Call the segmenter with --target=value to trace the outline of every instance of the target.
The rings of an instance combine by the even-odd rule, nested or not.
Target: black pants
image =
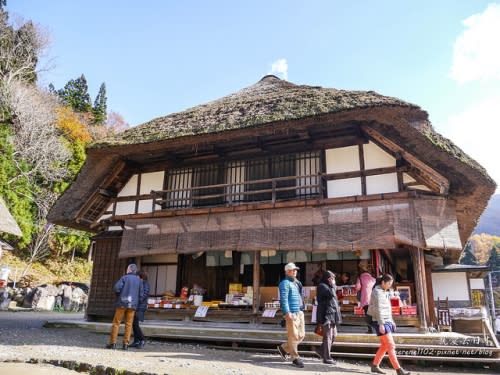
[[[134,317],[132,328],[133,328],[134,342],[138,342],[142,340],[144,340],[144,335],[140,327],[140,322],[136,314]]]
[[[328,322],[323,325],[323,340],[321,345],[318,349],[318,352],[322,357],[325,360],[331,359],[331,348],[332,344],[335,340],[337,335],[337,330],[336,325],[330,322]]]
[[[369,306],[368,305],[364,305],[363,308],[365,315],[364,319],[366,324],[368,328],[368,333],[372,333],[373,332],[373,328],[371,322],[371,317],[368,317],[367,312]]]

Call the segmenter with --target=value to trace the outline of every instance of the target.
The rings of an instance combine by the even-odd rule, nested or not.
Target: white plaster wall
[[[149,194],[152,190],[163,190],[164,172],[160,171],[161,172],[143,173],[141,176],[141,180],[140,193],[141,195],[145,194]]]
[[[132,176],[126,184],[118,194],[119,197],[124,196],[128,196],[137,195],[137,190],[138,176],[137,174]]]
[[[338,173],[354,171],[360,171],[359,157],[359,153],[358,146],[349,146],[347,147],[338,148],[332,149],[327,149],[325,152],[326,165],[326,169],[327,173]]]
[[[467,281],[465,272],[440,272],[438,273],[432,273],[432,283],[434,299],[437,300],[438,296],[441,299],[446,299],[447,296],[449,300],[458,301],[470,301]]]
[[[366,176],[366,182],[367,194],[377,194],[384,193],[397,192],[398,188],[397,173],[392,173],[388,174],[371,176]]]
[[[327,181],[327,186],[328,198],[342,197],[349,196],[361,195],[361,180],[360,176],[355,178]]]
[[[475,289],[484,290],[485,288],[485,286],[484,279],[477,278],[475,279],[471,279],[469,280],[470,284],[470,289]]]
[[[403,173],[403,183],[406,183],[415,182],[416,180],[408,174],[407,173]]]
[[[370,142],[363,145],[363,151],[364,157],[365,169],[370,169],[390,167],[396,167],[396,159],[374,143]]]
[[[138,209],[138,213],[148,213],[152,212],[152,204],[153,200],[151,199],[147,200],[140,200],[139,203]],[[157,209],[161,209],[161,208],[158,204],[156,208]]]
[[[125,202],[117,202],[116,205],[116,209],[115,214],[118,215],[124,215],[131,214],[135,213],[135,201],[129,201]]]

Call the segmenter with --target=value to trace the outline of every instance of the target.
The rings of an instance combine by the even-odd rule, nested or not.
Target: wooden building
[[[22,234],[21,230],[18,225],[14,218],[9,211],[5,203],[0,196],[0,261],[4,250],[13,250],[13,247],[7,242],[2,240],[2,234],[4,233],[20,237]]]
[[[110,316],[113,311],[112,283],[123,273],[128,262],[135,261],[148,270],[154,296],[181,295],[181,289],[197,284],[206,290],[204,299],[224,301],[231,285],[246,285],[251,304],[233,312],[222,308],[211,308],[212,319],[259,320],[262,307],[276,297],[273,291],[282,277],[284,264],[293,260],[302,268],[299,276],[305,285],[312,285],[311,276],[319,268],[350,272],[355,280],[359,260],[367,260],[377,274],[390,272],[397,275],[404,292],[413,296],[406,302],[417,307],[413,323],[422,328],[434,323],[431,266],[425,259],[425,253],[440,258],[447,264],[457,260],[463,244],[470,235],[496,186],[485,170],[449,140],[436,133],[429,122],[427,113],[415,105],[370,91],[347,91],[295,84],[267,75],[257,83],[218,100],[153,120],[91,146],[85,163],[76,180],[57,202],[49,214],[49,221],[69,227],[96,232],[94,266],[87,312],[91,319]],[[150,313],[173,317],[189,313],[183,310],[153,309]],[[353,312],[352,301],[346,298],[343,306]]]

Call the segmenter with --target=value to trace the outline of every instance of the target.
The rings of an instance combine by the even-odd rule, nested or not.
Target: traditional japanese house
[[[149,271],[152,295],[166,299],[180,298],[184,287],[205,292],[203,300],[216,300],[211,305],[209,318],[232,321],[266,321],[261,312],[277,297],[276,287],[283,276],[283,264],[293,261],[301,267],[300,277],[305,286],[311,286],[315,270],[328,268],[338,272],[350,272],[355,280],[358,264],[362,259],[370,264],[374,273],[390,272],[397,275],[398,285],[414,315],[398,317],[407,324],[424,328],[435,322],[432,290],[431,265],[426,262],[425,253],[442,258],[446,265],[455,261],[497,186],[484,169],[450,141],[435,132],[425,111],[415,105],[370,91],[348,91],[294,84],[270,75],[253,85],[215,101],[150,121],[90,146],[86,162],[75,181],[52,208],[48,220],[65,226],[95,232],[94,265],[87,314],[91,320],[111,316],[113,312],[112,284],[124,271],[127,263],[134,261]],[[194,314],[182,304],[157,304],[149,313],[158,317],[186,319]],[[343,307],[348,322],[363,321],[355,316],[351,290],[344,294]],[[237,309],[229,309],[228,295],[238,297]],[[238,295],[240,285],[246,288],[246,294]],[[314,297],[312,287],[306,297]]]

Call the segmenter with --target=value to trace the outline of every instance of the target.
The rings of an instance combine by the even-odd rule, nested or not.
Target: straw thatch
[[[273,76],[266,76],[257,83],[225,97],[181,112],[158,118],[128,130],[118,136],[95,143],[93,147],[101,147],[147,143],[193,135],[197,135],[245,128],[270,123],[308,118],[320,115],[363,108],[370,108],[384,106],[394,106],[414,108],[418,107],[395,98],[380,95],[372,91],[350,91],[302,85],[296,85]]]
[[[258,136],[304,130],[308,132],[319,126],[333,133],[346,124],[360,124],[374,130],[433,168],[450,182],[448,196],[456,201],[458,225],[462,241],[466,240],[475,227],[478,219],[496,188],[496,184],[482,167],[449,140],[435,132],[428,120],[428,114],[418,107],[395,98],[383,96],[372,91],[349,91],[302,85],[296,85],[273,76],[266,76],[254,85],[222,98],[181,112],[158,118],[129,130],[115,137],[98,142],[89,148],[88,157],[77,179],[58,201],[49,213],[49,220],[62,225],[89,230],[89,223],[76,222],[76,216],[91,195],[102,188],[118,174],[124,180],[127,167],[120,172],[124,162],[132,163],[135,167],[166,159],[178,150],[191,150],[195,153],[206,145],[229,148],[231,143],[245,139],[257,139]]]
[[[17,223],[13,217],[10,213],[4,201],[0,197],[0,233],[2,232],[7,233],[18,236],[22,236],[22,232]]]

